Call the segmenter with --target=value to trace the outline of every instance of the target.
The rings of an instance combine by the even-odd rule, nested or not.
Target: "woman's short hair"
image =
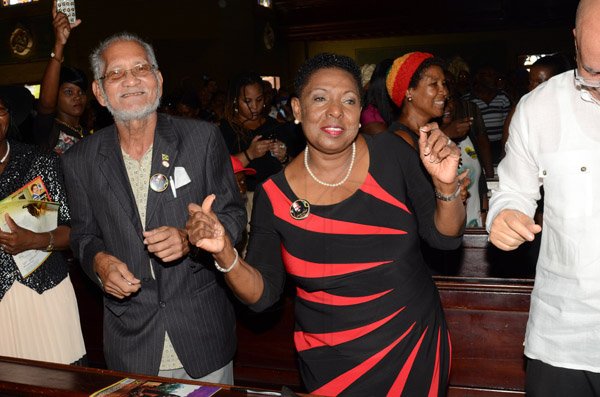
[[[304,62],[297,71],[294,81],[294,86],[296,94],[300,96],[308,81],[314,73],[322,69],[340,69],[350,73],[356,84],[357,91],[362,102],[362,96],[361,73],[359,68],[353,59],[347,56],[330,53],[321,53]]]
[[[75,85],[79,87],[82,91],[86,92],[88,85],[88,81],[87,77],[84,72],[79,69],[72,67],[66,66],[62,66],[60,72],[59,85],[62,85],[64,83],[70,83]]]

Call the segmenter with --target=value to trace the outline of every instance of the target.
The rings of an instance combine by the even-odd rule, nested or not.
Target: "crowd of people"
[[[573,71],[560,54],[542,58],[531,67],[529,93],[503,89],[495,67],[481,64],[469,84],[470,69],[462,59],[444,60],[426,52],[412,52],[360,69],[350,57],[322,52],[304,62],[295,75],[293,90],[275,90],[256,73],[250,70],[233,77],[226,92],[206,76],[200,89],[163,95],[163,78],[153,46],[132,33],[117,33],[105,39],[91,52],[93,107],[85,72],[63,65],[64,47],[81,21],[71,22],[53,7],[54,48],[44,74],[35,113],[33,97],[22,87],[0,87],[0,334],[0,355],[85,366],[86,357],[75,295],[68,273],[67,250],[104,295],[104,353],[109,369],[233,385],[233,358],[236,348],[234,298],[258,312],[278,302],[288,281],[296,287],[294,341],[303,382],[309,392],[326,396],[446,395],[451,365],[451,340],[436,287],[422,255],[422,244],[447,250],[459,248],[464,227],[487,227],[490,241],[503,250],[513,250],[543,229],[534,218],[537,206],[542,206],[544,231],[525,343],[528,396],[597,396],[600,392],[598,317],[600,313],[597,235],[600,209],[595,199],[600,117],[600,1],[581,0],[574,30],[577,66]],[[498,163],[499,186],[488,201],[487,181]],[[51,219],[49,203],[58,203],[51,226],[38,226],[37,218]],[[14,201],[26,199],[28,204],[15,207]]]

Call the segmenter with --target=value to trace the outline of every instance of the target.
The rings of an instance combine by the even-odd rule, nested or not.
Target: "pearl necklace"
[[[0,160],[0,164],[3,164],[7,158],[10,152],[10,143],[7,141],[6,140],[7,145],[7,149],[5,155]]]
[[[349,177],[351,173],[355,161],[356,151],[356,142],[354,141],[352,145],[352,152],[350,164],[346,174],[342,180],[336,183],[330,183],[324,182],[318,179],[314,174],[309,167],[308,162],[309,153],[308,148],[308,144],[305,148],[304,159],[304,165],[307,171],[313,180],[318,183],[324,186],[331,187],[337,187],[345,183]]]

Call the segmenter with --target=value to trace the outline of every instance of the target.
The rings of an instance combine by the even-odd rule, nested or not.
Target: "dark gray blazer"
[[[193,377],[203,376],[221,367],[231,360],[236,348],[234,312],[221,276],[215,269],[211,256],[204,252],[169,263],[163,263],[147,251],[143,243],[142,226],[123,160],[115,125],[101,130],[79,142],[62,156],[62,160],[69,202],[72,213],[71,247],[88,276],[100,286],[99,280],[93,270],[93,257],[102,250],[120,259],[141,282],[141,291],[123,301],[104,294],[104,351],[109,369],[153,375],[158,373],[163,348],[164,336],[167,331],[179,358],[187,372]],[[145,229],[150,230],[164,225],[184,228],[188,217],[187,203],[201,203],[208,194],[215,193],[217,198],[212,207],[234,242],[238,241],[246,222],[246,215],[233,174],[231,163],[220,132],[216,126],[205,122],[159,115],[154,139],[151,176],[158,172],[171,177],[176,166],[184,167],[191,180],[189,184],[179,188],[175,199],[170,187],[160,193],[149,189]],[[149,261],[153,264],[156,280],[151,277]],[[162,154],[168,155],[168,167],[163,164]]]

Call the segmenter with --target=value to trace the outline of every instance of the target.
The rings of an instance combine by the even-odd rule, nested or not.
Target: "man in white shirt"
[[[581,0],[578,7],[574,34],[577,53],[577,69],[556,76],[527,95],[520,101],[511,123],[505,158],[498,167],[499,188],[493,195],[490,204],[488,228],[491,243],[504,250],[513,250],[526,241],[532,241],[542,228],[532,220],[542,184],[545,194],[543,234],[525,341],[525,354],[528,358],[526,388],[528,396],[600,396],[600,0]]]

